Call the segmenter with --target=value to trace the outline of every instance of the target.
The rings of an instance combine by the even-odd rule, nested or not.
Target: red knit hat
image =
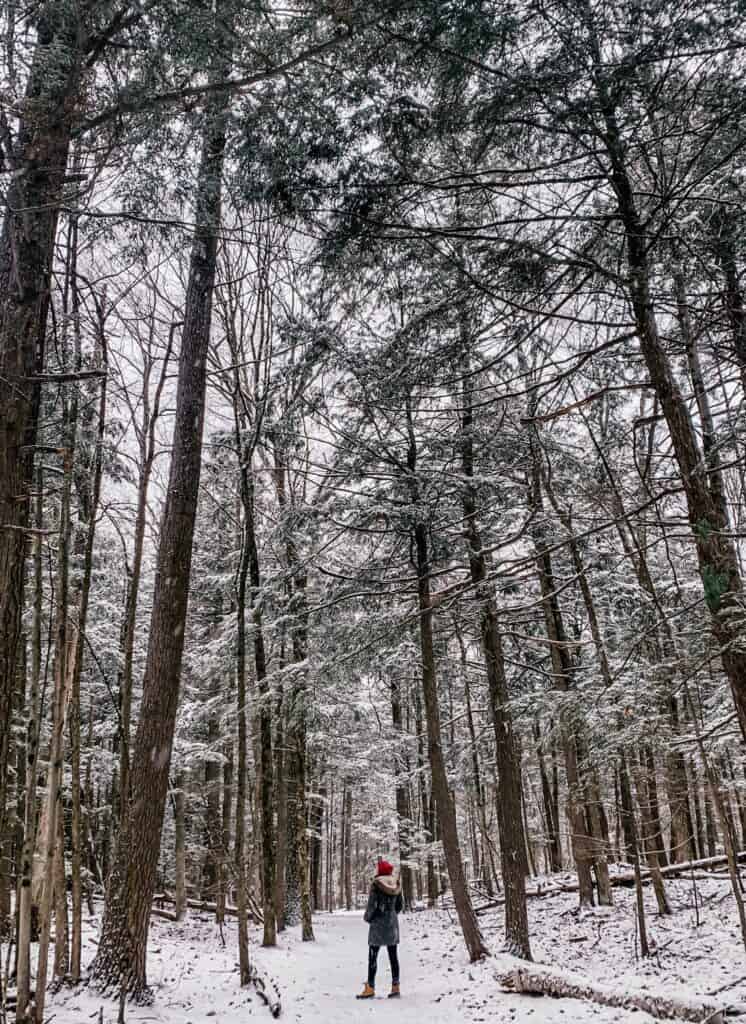
[[[389,862],[384,859],[379,859],[377,867],[377,876],[387,876],[393,874],[393,866]]]

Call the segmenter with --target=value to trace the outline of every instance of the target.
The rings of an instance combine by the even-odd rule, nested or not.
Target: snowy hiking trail
[[[252,955],[261,972],[275,981],[282,995],[282,1021],[303,1024],[379,1024],[466,1024],[496,1021],[542,1024],[548,1022],[631,1021],[633,1015],[573,1000],[540,999],[503,993],[494,976],[495,960],[469,966],[458,929],[444,913],[420,913],[401,918],[402,999],[389,1001],[390,971],[385,949],[380,953],[375,1000],[355,1000],[366,974],[367,930],[360,910],[352,913],[319,914],[314,921],[316,942],[301,943],[297,928],[281,935],[277,949],[261,949],[259,933],[252,929]],[[127,1006],[126,1024],[207,1024],[215,1018],[222,1024],[238,1024],[248,1017],[269,1023],[272,1016],[253,990],[241,991],[237,985],[235,922],[224,926],[225,948],[221,944],[219,930],[212,920],[196,913],[179,925],[153,920],[149,959],[149,979],[157,996],[152,1007]],[[83,1024],[87,1020],[97,1021],[102,1004],[104,1024],[116,1024],[117,1006],[84,989],[50,995],[47,1012],[54,1024]],[[88,931],[85,953],[93,954],[96,933]],[[648,1024],[652,1019],[639,1012],[633,1016],[637,1024]]]
[[[251,929],[251,955],[262,974],[276,982],[282,998],[282,1020],[290,1024],[520,1024],[652,1024],[647,1013],[596,1005],[582,1000],[542,998],[503,992],[495,976],[501,961],[502,913],[498,910],[479,918],[489,946],[496,954],[477,965],[469,965],[457,922],[445,911],[424,911],[400,917],[402,999],[388,1000],[390,977],[387,955],[380,951],[376,1000],[355,1001],[366,974],[367,928],[359,911],[314,915],[315,943],[302,943],[297,927],[279,935],[277,949],[262,949],[260,930]],[[676,915],[666,919],[655,917],[653,891],[646,890],[650,934],[662,952],[647,963],[637,959],[631,889],[618,891],[617,905],[577,916],[577,897],[572,894],[529,902],[535,960],[623,990],[638,989],[683,996],[721,993],[722,1002],[746,1003],[746,969],[726,880],[699,882],[700,917],[692,909],[691,883],[679,881],[668,887]],[[153,918],[148,961],[148,976],[156,997],[152,1007],[127,1007],[126,1024],[238,1024],[250,1017],[259,1024],[271,1024],[271,1014],[252,989],[241,991],[237,983],[236,930],[233,918],[225,924],[223,947],[219,929],[208,915],[193,913],[179,925]],[[76,992],[65,989],[49,997],[46,1016],[55,1024],[81,1024],[98,1020],[102,999],[84,988]],[[85,922],[84,964],[93,959],[100,917]],[[103,1003],[103,1024],[115,1024],[118,1010],[114,1002]]]

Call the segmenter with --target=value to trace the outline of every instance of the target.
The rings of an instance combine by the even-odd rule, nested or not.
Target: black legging
[[[368,971],[368,984],[372,989],[375,985],[375,980],[377,965],[378,954],[381,947],[372,945],[369,948]],[[387,948],[390,962],[393,986],[399,984],[399,970],[398,951],[396,945],[389,945]]]

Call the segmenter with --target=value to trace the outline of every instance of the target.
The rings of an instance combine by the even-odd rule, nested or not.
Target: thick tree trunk
[[[11,166],[0,245],[0,477],[0,637],[0,817],[4,814],[11,719],[19,651],[30,490],[39,403],[39,386],[32,380],[43,368],[55,235],[72,130],[71,119],[76,109],[82,62],[78,4],[48,4],[36,18],[37,39],[28,79],[17,140],[13,152],[5,154]]]
[[[188,599],[193,537],[200,475],[206,380],[206,365],[216,267],[217,236],[220,224],[222,177],[226,124],[226,98],[221,96],[209,103],[199,172],[195,224],[181,346],[171,467],[159,543],[156,584],[143,686],[143,696],[131,767],[128,806],[119,837],[113,868],[109,879],[101,938],[91,976],[104,988],[118,985],[140,999],[147,998],[146,953],[151,904],[155,885],[178,700]],[[211,72],[212,80],[225,78],[229,64],[222,52]]]
[[[132,557],[132,563],[128,568],[124,615],[121,634],[122,666],[118,681],[119,719],[119,816],[122,821],[126,812],[129,787],[134,649],[135,645],[139,591],[141,579],[147,520],[149,487],[156,455],[156,429],[160,416],[162,395],[166,380],[174,337],[175,327],[171,327],[159,377],[151,403],[150,386],[153,360],[148,349],[143,377],[142,400],[142,420],[140,426],[140,459]],[[154,333],[154,322],[150,322],[150,332]]]

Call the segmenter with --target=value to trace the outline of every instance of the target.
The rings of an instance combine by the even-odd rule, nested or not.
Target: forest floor
[[[456,920],[445,910],[417,912],[402,918],[402,1000],[386,1000],[390,978],[387,958],[381,953],[376,1000],[361,1003],[354,1000],[365,975],[367,929],[360,912],[319,914],[315,919],[316,942],[303,944],[296,928],[281,935],[277,949],[259,949],[260,933],[252,933],[252,954],[261,974],[274,980],[282,997],[282,1019],[297,1024],[346,1024],[353,1019],[359,1024],[385,1019],[390,1024],[477,1024],[487,1022],[607,1024],[652,1024],[646,1013],[606,1007],[574,999],[554,999],[504,993],[494,975],[507,959],[499,955],[502,915],[499,908],[479,916],[486,939],[496,955],[477,965],[469,965]],[[624,991],[634,989],[682,997],[707,995],[724,1004],[746,1003],[746,957],[739,935],[734,904],[725,879],[696,880],[697,911],[692,881],[670,881],[667,886],[675,913],[666,919],[655,916],[651,893],[646,891],[650,933],[658,953],[646,962],[638,960],[631,890],[615,889],[616,906],[577,913],[576,894],[563,894],[529,901],[534,959]],[[273,1019],[254,990],[237,989],[236,936],[233,920],[221,932],[209,916],[194,912],[179,925],[154,918],[149,952],[149,979],[156,993],[152,1007],[127,1007],[126,1024],[208,1024],[212,1018],[224,1024],[237,1024],[248,1016]],[[55,1024],[76,1024],[99,1019],[103,1000],[83,987],[77,991],[63,990],[49,999],[46,1017]],[[85,952],[93,958],[98,920],[87,921]],[[114,1003],[103,1003],[103,1022],[114,1024],[118,1012]]]

